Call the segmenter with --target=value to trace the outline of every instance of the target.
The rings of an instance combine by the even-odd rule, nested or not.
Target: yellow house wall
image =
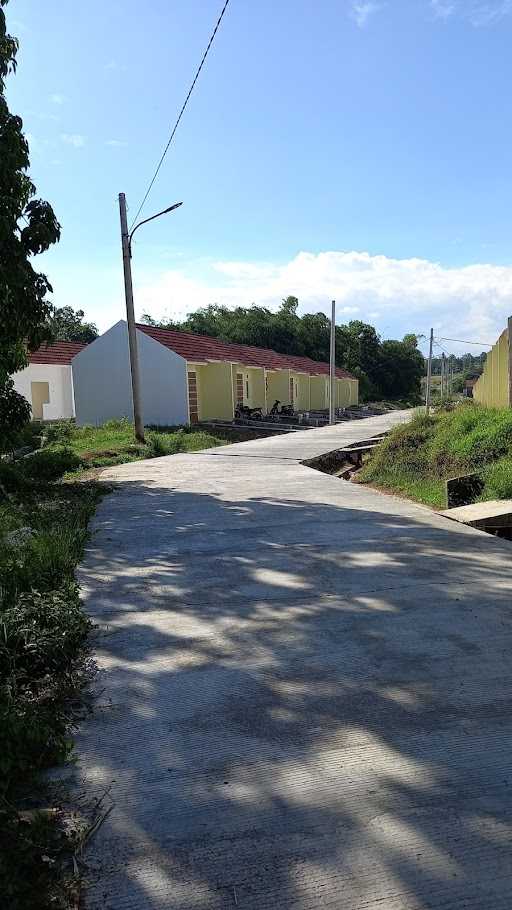
[[[316,410],[322,410],[328,407],[328,400],[326,392],[326,387],[328,383],[327,377],[322,375],[323,376],[311,376],[310,380],[311,384],[311,409]]]
[[[297,373],[293,372],[292,375],[297,385],[297,394],[296,399],[294,402],[295,409],[299,411],[307,411],[310,407],[310,379],[309,374]]]
[[[243,378],[243,385],[244,393],[243,404],[249,407],[261,407],[265,410],[265,372],[263,368],[259,368],[247,367],[239,363],[237,364],[232,364],[232,383],[234,400],[236,403],[236,382],[237,374],[241,374]],[[247,379],[249,379],[249,396],[247,396]]]
[[[350,390],[350,405],[359,405],[359,380],[349,380]]]
[[[268,411],[272,408],[275,400],[278,399],[283,404],[290,404],[289,377],[289,370],[279,370],[277,371],[267,372],[267,401]]]
[[[265,370],[262,368],[252,368],[246,371],[250,378],[250,398],[249,407],[260,407],[264,409],[266,408],[265,385]]]
[[[473,396],[475,400],[484,405],[491,407],[508,407],[511,403],[509,399],[509,334],[507,329],[502,334],[487,356],[483,373],[473,388]]]
[[[351,403],[351,387],[350,389],[351,382],[347,379],[337,379],[337,397],[336,406],[341,408],[348,407]]]
[[[232,381],[232,388],[233,400],[236,405],[237,399],[237,390],[236,386],[237,378],[237,373],[243,373],[243,369],[239,364],[231,363]]]
[[[231,364],[226,362],[198,365],[196,369],[198,380],[198,408],[199,420],[218,419],[232,420],[234,415],[232,381]]]

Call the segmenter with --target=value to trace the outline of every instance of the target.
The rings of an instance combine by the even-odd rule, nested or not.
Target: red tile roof
[[[306,357],[280,354],[273,350],[252,346],[229,343],[207,336],[169,330],[141,324],[137,324],[137,328],[144,333],[190,362],[228,361],[240,363],[246,366],[266,367],[268,369],[288,369],[313,375],[329,375],[329,363],[318,362]],[[355,377],[344,369],[336,368],[336,377],[341,378],[355,379]]]
[[[82,343],[69,342],[65,341],[58,341],[52,344],[44,344],[39,349],[34,352],[29,353],[28,357],[29,363],[50,364],[62,365],[71,364],[72,358],[82,350],[86,345]]]

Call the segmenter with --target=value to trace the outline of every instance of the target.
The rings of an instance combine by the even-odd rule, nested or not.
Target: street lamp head
[[[164,214],[172,211],[180,207],[183,203],[184,202],[178,202],[169,207],[164,210],[161,214]]]
[[[167,208],[141,221],[133,227],[130,234],[128,239],[130,254],[131,256],[131,241],[134,234],[136,230],[143,225],[163,215],[164,214],[169,213],[178,208],[184,203],[178,202]]]

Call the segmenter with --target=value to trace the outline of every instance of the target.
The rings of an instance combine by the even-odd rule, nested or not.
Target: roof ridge
[[[287,354],[278,352],[274,349],[261,347],[238,342],[229,342],[214,336],[207,335],[176,329],[168,329],[136,322],[136,328],[151,336],[153,332],[157,337],[159,334],[176,336],[181,338],[200,341],[204,344],[211,343],[229,348],[253,352],[259,356],[267,354],[280,359],[290,361],[288,365],[291,369],[295,363],[298,369],[300,362],[304,367],[309,366],[310,371],[321,366],[325,369],[317,371],[321,374],[330,365],[325,361],[317,361],[306,355]],[[344,368],[336,367],[336,374],[343,374],[337,378],[344,378],[355,379],[356,377]],[[158,340],[158,337],[153,339]]]

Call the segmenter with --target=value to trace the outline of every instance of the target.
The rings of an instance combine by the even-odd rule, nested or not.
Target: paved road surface
[[[512,546],[417,507],[311,470],[298,462],[385,429],[386,417],[244,444],[225,449],[123,465],[106,473],[122,483],[99,507],[94,535],[81,570],[87,608],[101,628],[97,642],[99,706],[80,732],[78,774],[89,795],[109,787],[114,809],[91,841],[88,910],[318,910],[508,910],[512,907],[511,740]]]

